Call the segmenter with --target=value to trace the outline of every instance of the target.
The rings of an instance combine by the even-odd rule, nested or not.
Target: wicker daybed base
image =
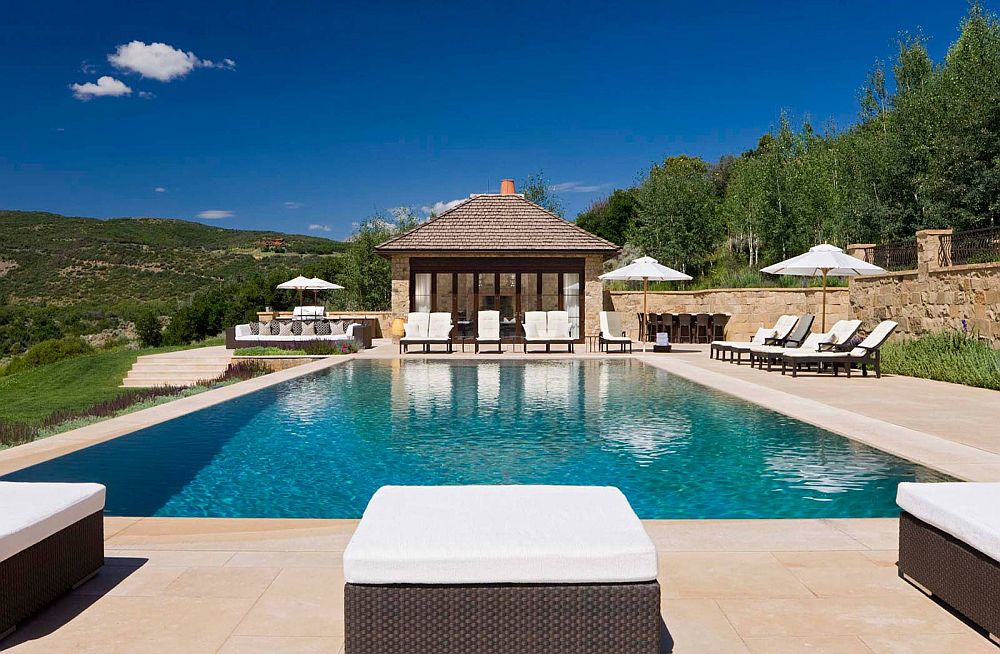
[[[924,522],[904,511],[900,514],[899,531],[899,575],[926,593],[931,594],[949,606],[995,638],[1000,632],[1000,563],[941,530]]]
[[[660,631],[660,589],[657,581],[637,583],[599,584],[367,585],[347,583],[345,589],[346,654],[655,654],[659,651]]]
[[[0,563],[0,639],[12,632],[18,624],[63,594],[76,587],[94,575],[103,564],[103,511],[98,511],[74,523]]]

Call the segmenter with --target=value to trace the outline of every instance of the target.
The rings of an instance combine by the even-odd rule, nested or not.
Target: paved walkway
[[[17,653],[109,652],[342,653],[344,636],[342,554],[357,522],[348,520],[122,519],[106,519],[107,564],[97,577],[54,604],[0,644]],[[988,641],[896,575],[896,520],[644,521],[659,551],[662,615],[678,654],[821,652],[834,653],[996,653]]]

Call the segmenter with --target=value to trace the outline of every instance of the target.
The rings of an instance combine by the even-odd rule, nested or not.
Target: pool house
[[[475,338],[477,311],[484,310],[500,311],[502,340],[512,342],[523,335],[524,312],[562,310],[570,314],[571,335],[578,340],[598,330],[598,315],[603,305],[603,290],[599,279],[604,261],[618,253],[619,247],[580,228],[517,194],[513,180],[503,180],[500,194],[475,194],[417,227],[376,247],[376,252],[392,261],[392,317],[405,319],[408,312],[451,312],[455,340]]]

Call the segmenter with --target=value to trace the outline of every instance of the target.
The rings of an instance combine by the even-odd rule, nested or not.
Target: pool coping
[[[634,358],[642,363],[699,384],[869,446],[897,457],[965,481],[1000,481],[1000,455],[975,447],[871,417],[693,365],[676,358],[656,358],[637,354]]]
[[[0,450],[0,476],[109,440],[240,397],[289,380],[319,372],[355,359],[357,354],[332,356],[200,393],[129,413],[23,444]]]

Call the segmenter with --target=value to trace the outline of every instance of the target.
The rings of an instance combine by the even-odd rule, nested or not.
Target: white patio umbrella
[[[275,288],[285,290],[294,290],[298,291],[299,300],[299,304],[302,305],[302,294],[303,290],[307,290],[312,288],[313,280],[300,275],[292,279],[277,285]]]
[[[599,276],[600,280],[617,281],[643,281],[643,316],[647,316],[647,304],[648,284],[649,280],[658,281],[683,281],[692,280],[690,276],[660,264],[653,257],[639,257],[630,264]],[[646,347],[644,335],[641,334],[644,352]]]
[[[309,290],[313,290],[314,294],[314,303],[317,302],[316,295],[320,290],[343,290],[344,287],[319,278],[311,278],[312,286],[306,288]]]
[[[823,281],[823,298],[821,331],[826,332],[826,306],[827,276],[837,277],[876,274],[887,272],[882,268],[846,254],[838,247],[825,243],[813,247],[807,252],[779,263],[763,268],[761,272],[773,274],[814,277],[821,276]]]

